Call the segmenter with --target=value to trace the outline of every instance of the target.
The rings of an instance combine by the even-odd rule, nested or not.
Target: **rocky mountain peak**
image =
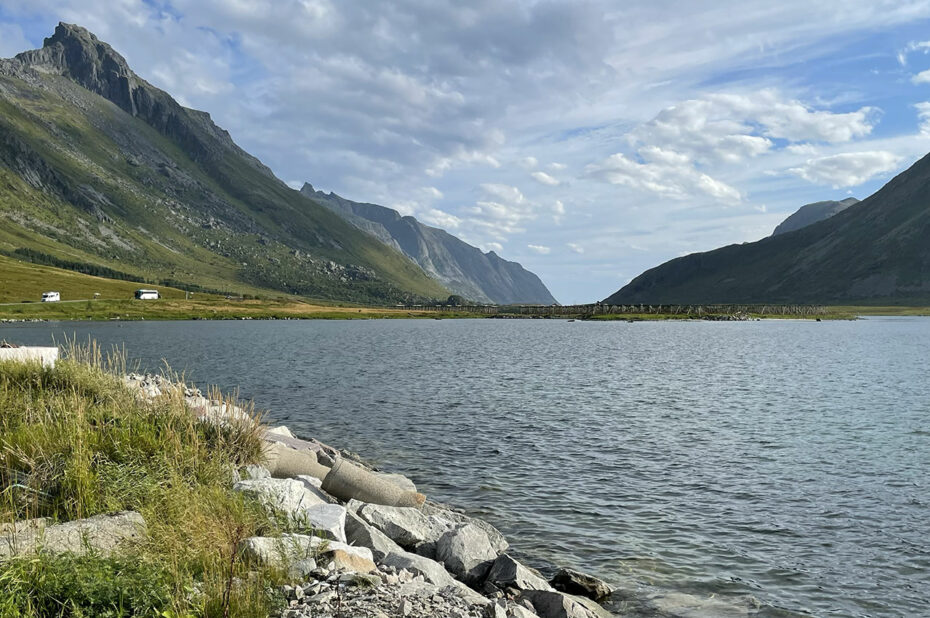
[[[140,85],[139,80],[129,67],[125,59],[109,45],[84,28],[76,25],[61,22],[56,28],[54,34],[44,40],[43,48],[22,53],[16,56],[19,61],[38,70],[58,73],[75,81],[86,88],[103,96],[131,114],[136,115],[137,111],[132,92]]]

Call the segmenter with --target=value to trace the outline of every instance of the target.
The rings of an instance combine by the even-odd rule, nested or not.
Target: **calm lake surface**
[[[680,592],[746,607],[758,602],[761,616],[930,616],[930,318],[877,318],[853,322],[653,323],[477,320],[229,322],[44,323],[0,326],[0,338],[26,344],[48,344],[66,334],[122,345],[149,370],[159,370],[161,358],[199,384],[235,389],[294,431],[357,452],[385,468],[408,474],[429,497],[455,504],[496,524],[531,565],[564,564],[597,574],[620,587],[617,608],[634,606],[648,595]]]

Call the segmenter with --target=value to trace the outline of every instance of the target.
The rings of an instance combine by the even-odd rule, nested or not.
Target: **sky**
[[[124,55],[136,73],[190,107],[207,111],[243,147],[296,189],[305,182],[350,199],[393,207],[536,272],[563,305],[604,299],[645,270],[680,255],[760,239],[803,204],[821,200],[867,197],[930,150],[930,1],[638,1],[399,0],[379,2],[347,0],[0,0],[0,58],[40,46],[59,21],[83,25]]]

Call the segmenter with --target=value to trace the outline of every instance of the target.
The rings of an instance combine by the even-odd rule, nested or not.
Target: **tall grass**
[[[260,424],[252,415],[233,423],[204,423],[185,404],[183,389],[172,389],[150,402],[125,386],[120,377],[126,370],[125,353],[101,350],[96,344],[77,345],[69,341],[64,359],[50,369],[35,363],[0,362],[0,524],[40,517],[59,522],[125,510],[140,511],[148,526],[143,539],[120,558],[57,556],[47,553],[0,561],[0,618],[54,616],[267,616],[267,588],[280,574],[268,571],[261,577],[250,576],[235,554],[238,542],[249,535],[278,533],[277,524],[254,502],[231,490],[232,472],[240,466],[261,460]]]

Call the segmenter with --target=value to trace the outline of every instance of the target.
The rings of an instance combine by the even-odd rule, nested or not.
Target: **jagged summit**
[[[129,67],[125,58],[86,29],[76,25],[60,22],[51,37],[46,38],[41,49],[28,51],[18,54],[15,58],[24,64],[40,70],[58,73],[71,79],[88,89],[110,100],[132,115],[138,115],[138,109],[133,94],[143,83]]]

